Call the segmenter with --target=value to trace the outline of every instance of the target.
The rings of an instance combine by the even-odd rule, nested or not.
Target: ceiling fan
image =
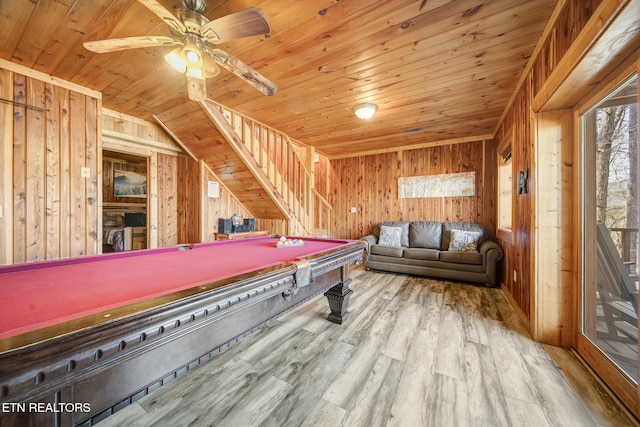
[[[136,48],[174,46],[178,46],[164,57],[174,69],[186,74],[189,98],[195,101],[204,101],[206,97],[206,78],[213,77],[219,73],[218,65],[222,66],[268,96],[276,94],[277,86],[249,66],[230,54],[216,47],[216,45],[235,39],[270,33],[270,26],[263,14],[257,8],[250,8],[210,21],[203,14],[206,10],[206,0],[181,0],[181,7],[173,14],[155,0],[137,0],[143,5],[163,20],[169,27],[172,37],[160,36],[142,36],[84,42],[84,48],[97,53],[105,53]]]

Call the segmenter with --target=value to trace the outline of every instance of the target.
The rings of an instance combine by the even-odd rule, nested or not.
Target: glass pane
[[[511,230],[512,228],[512,207],[513,201],[512,190],[513,186],[512,171],[513,168],[510,150],[507,156],[499,155],[498,164],[498,229]]]
[[[634,76],[606,97],[582,119],[584,158],[584,250],[583,333],[628,376],[637,383],[638,372],[638,189],[637,76]]]

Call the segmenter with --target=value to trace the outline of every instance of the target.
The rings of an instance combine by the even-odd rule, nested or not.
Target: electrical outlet
[[[513,270],[513,281],[516,282],[517,280],[517,271],[515,270]]]
[[[91,172],[90,168],[88,167],[82,167],[81,170],[81,177],[84,178],[90,178]]]
[[[357,208],[355,207],[351,207],[351,213],[357,213]]]

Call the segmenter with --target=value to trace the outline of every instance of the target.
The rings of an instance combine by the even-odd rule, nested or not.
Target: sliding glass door
[[[620,82],[616,87],[604,95],[580,117],[582,186],[582,261],[581,324],[578,350],[625,402],[632,407],[637,400],[638,370],[638,242],[639,238],[638,139],[638,78],[635,74]]]

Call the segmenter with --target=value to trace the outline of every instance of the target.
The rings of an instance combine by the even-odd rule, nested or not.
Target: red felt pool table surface
[[[248,239],[221,241],[191,245],[189,250],[181,250],[177,247],[120,253],[6,266],[0,267],[0,293],[1,297],[0,324],[0,339],[17,335],[60,323],[191,288],[206,285],[216,281],[259,270],[279,264],[292,262],[350,244],[352,241],[342,240],[304,238],[305,245],[280,248],[275,247],[276,238],[258,237]]]

